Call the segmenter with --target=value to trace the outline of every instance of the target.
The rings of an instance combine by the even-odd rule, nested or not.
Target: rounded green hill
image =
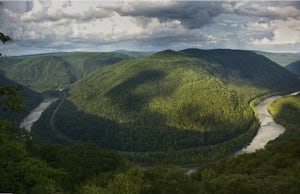
[[[250,101],[259,96],[291,91],[299,88],[299,80],[283,68],[264,57],[249,51],[229,50],[208,50],[188,49],[177,52],[169,50],[156,53],[146,58],[123,61],[97,70],[71,85],[68,98],[57,113],[56,127],[60,130],[60,134],[73,141],[92,141],[103,147],[116,150],[145,153],[141,158],[154,158],[161,161],[168,157],[181,157],[177,161],[186,161],[186,157],[190,157],[189,161],[197,161],[201,155],[213,152],[219,156],[239,149],[252,138],[250,127],[256,126],[253,113],[249,105]],[[151,156],[146,154],[152,152]]]

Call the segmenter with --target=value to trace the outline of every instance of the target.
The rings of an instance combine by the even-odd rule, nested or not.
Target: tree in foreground
[[[61,190],[54,180],[63,173],[58,170],[54,169],[40,159],[32,157],[27,148],[28,143],[31,141],[28,132],[16,126],[7,120],[0,120],[0,187],[0,193],[6,192],[21,193],[59,193]],[[22,88],[21,86],[4,86],[0,85],[0,105],[1,111],[5,111],[14,112],[23,110],[23,99],[19,93]],[[10,40],[9,37],[0,32],[0,41],[4,44]]]

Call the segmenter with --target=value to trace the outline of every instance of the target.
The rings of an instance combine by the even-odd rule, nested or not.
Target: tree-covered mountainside
[[[78,81],[70,87],[68,100],[62,106],[57,114],[56,126],[60,130],[60,134],[74,141],[92,141],[105,148],[134,152],[140,152],[134,160],[142,161],[152,155],[158,160],[167,162],[169,157],[181,162],[186,162],[186,157],[195,155],[188,160],[195,162],[208,153],[228,154],[241,148],[253,135],[248,129],[255,128],[253,113],[249,105],[250,101],[259,96],[295,90],[300,87],[299,80],[292,74],[266,58],[249,51],[225,50],[208,50],[189,49],[177,52],[169,50],[160,52],[143,59],[125,61],[97,70],[85,78]],[[53,131],[46,132],[41,120],[32,130],[45,138],[53,137]],[[186,156],[182,157],[181,150],[185,150]],[[153,152],[147,155],[139,154],[144,152]]]
[[[86,194],[95,193],[144,193],[155,194],[172,193],[177,194],[181,193],[208,194],[212,193],[221,194],[229,193],[234,194],[246,193],[251,194],[262,193],[266,194],[281,193],[293,194],[299,193],[300,187],[300,183],[299,179],[300,173],[299,167],[300,163],[299,153],[300,129],[299,115],[300,115],[300,95],[281,98],[271,105],[269,109],[274,116],[276,121],[281,123],[286,127],[287,131],[278,138],[267,145],[266,150],[261,150],[251,154],[246,154],[235,157],[231,157],[218,162],[202,164],[195,174],[187,175],[183,169],[171,167],[163,167],[159,166],[142,170],[134,167],[122,172],[117,173],[108,183],[100,176],[89,181],[79,187],[77,192]]]
[[[294,62],[286,66],[286,69],[298,76],[300,76],[300,60],[295,62]]]
[[[169,193],[180,194],[184,193],[201,194],[215,193],[220,194],[228,193],[233,194],[247,193],[251,194],[262,193],[268,194],[279,193],[295,194],[300,190],[299,151],[300,125],[299,121],[300,109],[300,95],[295,96],[288,96],[278,100],[270,105],[269,109],[276,121],[284,125],[287,129],[285,133],[267,145],[266,149],[252,154],[246,154],[210,163],[201,163],[195,173],[190,174],[184,169],[174,166],[159,166],[143,168],[129,163],[119,153],[102,149],[94,144],[75,144],[71,146],[66,146],[50,144],[39,144],[29,137],[29,134],[5,121],[0,121],[0,182],[0,193],[51,193],[108,194],[121,193],[144,194],[162,194]]]
[[[54,54],[49,54],[15,57],[0,58],[0,70],[4,71],[6,77],[32,89],[40,92],[42,91],[64,89],[76,81],[86,76],[93,71],[98,68],[113,64],[120,61],[131,58],[127,55],[119,53],[58,53]]]
[[[24,102],[24,108],[25,110],[21,112],[13,113],[5,109],[3,110],[4,107],[0,106],[0,119],[9,119],[14,122],[19,123],[28,113],[40,103],[43,99],[42,95],[39,93],[35,92],[27,87],[21,87],[20,90],[20,95],[23,99],[19,99]],[[8,79],[0,73],[0,85],[3,87],[12,86],[16,86],[20,85],[15,82]],[[5,98],[9,99],[13,99],[14,98],[10,96],[6,96]],[[0,99],[1,102],[1,99],[4,100],[4,97]]]
[[[179,52],[186,54],[185,55],[201,59],[217,66],[215,67],[210,67],[213,74],[219,77],[226,83],[231,84],[245,84],[245,83],[260,89],[268,89],[270,92],[279,91],[287,87],[297,87],[299,80],[294,76],[293,76],[282,67],[278,66],[278,65],[267,58],[250,51],[222,49],[210,50],[187,49]]]
[[[296,88],[300,81],[282,68],[263,57],[259,56],[254,53],[245,51],[216,50],[208,51],[194,50],[190,49],[179,52],[167,51],[157,53],[145,59],[122,62],[94,73],[85,79],[81,80],[72,86],[70,90],[70,99],[79,109],[89,114],[121,123],[129,123],[135,126],[148,127],[170,126],[175,128],[199,131],[204,131],[240,128],[245,123],[249,124],[249,118],[246,111],[250,100],[259,93],[283,91],[287,88]],[[213,119],[215,124],[208,123]],[[252,94],[249,90],[255,90]],[[183,56],[182,53],[188,56]]]
[[[298,154],[299,122],[299,96],[295,97],[288,97],[277,101],[270,109],[275,118],[287,127],[287,132],[269,145],[265,151],[261,151],[256,154],[245,155],[235,158],[231,158],[216,164],[203,164],[196,174],[187,175],[183,169],[171,167],[156,167],[142,170],[135,166],[129,167],[124,164],[124,159],[117,153],[101,149],[91,144],[79,144],[68,147],[53,145],[42,145],[34,143],[26,132],[4,121],[0,121],[0,165],[1,179],[0,192],[27,193],[143,193],[274,193],[278,192],[295,193],[299,190]]]
[[[113,52],[125,54],[131,57],[136,58],[144,58],[148,56],[149,56],[155,52],[151,52],[135,51],[121,50],[117,50]]]
[[[271,53],[259,51],[256,51],[256,53],[262,55],[278,64],[284,67],[290,64],[291,63],[295,62],[300,60],[300,53]]]
[[[95,177],[78,187],[78,193],[83,193],[87,194],[94,193],[145,193],[154,194],[172,193],[177,194],[182,193],[205,194],[214,193],[219,194],[223,194],[227,193],[234,194],[246,193],[251,194],[262,193],[266,194],[281,193],[293,194],[299,193],[300,187],[300,183],[299,179],[300,173],[299,167],[300,163],[299,152],[300,130],[299,114],[300,116],[300,96],[293,96],[285,97],[274,102],[269,108],[276,121],[279,122],[286,127],[287,131],[278,138],[267,145],[266,149],[258,151],[252,154],[246,154],[235,157],[231,157],[217,162],[202,164],[198,169],[196,173],[189,175],[182,169],[174,167],[164,167],[160,166],[149,168],[142,170],[135,167],[130,168],[122,172],[118,172],[111,178],[101,176]]]

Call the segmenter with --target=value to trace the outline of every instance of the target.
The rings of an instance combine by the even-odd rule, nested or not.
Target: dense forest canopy
[[[47,121],[51,114],[51,110],[47,111],[33,128],[35,135],[45,141],[56,142],[91,141],[102,147],[117,150],[125,151],[131,160],[143,162],[168,162],[175,161],[182,163],[190,161],[199,162],[203,156],[187,157],[197,152],[202,153],[226,154],[231,153],[239,149],[253,137],[257,124],[249,104],[254,99],[260,96],[293,91],[299,88],[299,80],[283,68],[262,56],[250,51],[230,50],[210,50],[189,49],[177,52],[169,50],[156,53],[146,58],[127,60],[96,70],[86,77],[71,85],[68,98],[62,105],[57,114],[56,126],[59,131],[59,135],[52,131]],[[165,150],[171,153],[166,155]],[[224,147],[229,148],[224,151]],[[186,154],[186,157],[180,157]]]
[[[261,150],[256,153],[227,158],[233,153],[245,145],[254,135],[258,126],[249,104],[253,98],[292,91],[299,89],[298,80],[284,69],[264,58],[258,57],[253,52],[241,51],[219,50],[207,51],[191,49],[178,52],[168,51],[157,53],[143,59],[124,61],[97,70],[71,85],[68,98],[59,110],[55,126],[61,131],[56,132],[51,129],[49,119],[60,101],[53,103],[43,114],[41,118],[33,127],[33,134],[29,133],[6,120],[0,120],[0,148],[1,181],[0,192],[27,193],[274,193],[279,192],[294,193],[299,190],[298,151],[299,126],[298,119],[300,107],[299,95],[282,98],[271,105],[269,109],[277,121],[286,126],[287,132],[267,146],[266,150]],[[190,163],[198,162],[198,171],[189,175],[184,169],[177,167],[159,166],[143,169],[130,162],[165,163]],[[25,100],[36,95],[35,99],[41,99],[39,94],[25,88],[24,94]],[[12,106],[7,106],[11,111],[15,111],[14,105],[21,105],[19,100],[15,101],[9,97]],[[15,83],[1,75],[1,84],[11,84]],[[125,151],[119,152],[104,149],[99,147]],[[93,141],[97,144],[77,142]],[[229,56],[233,60],[228,61],[225,56]],[[3,93],[4,98],[10,93]],[[58,145],[54,143],[67,144],[69,145]],[[18,95],[16,90],[12,94]]]

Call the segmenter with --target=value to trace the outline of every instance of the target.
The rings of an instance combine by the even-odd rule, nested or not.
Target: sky
[[[138,1],[73,1],[67,0],[45,1],[34,0],[32,1],[1,1],[0,8],[0,32],[10,36],[12,41],[0,46],[0,53],[8,56],[55,52],[91,51],[96,52],[122,50],[145,51],[158,51],[167,49],[178,50],[189,48],[209,49],[222,48],[250,50],[258,50],[270,52],[300,52],[300,1],[174,1],[170,0]]]

